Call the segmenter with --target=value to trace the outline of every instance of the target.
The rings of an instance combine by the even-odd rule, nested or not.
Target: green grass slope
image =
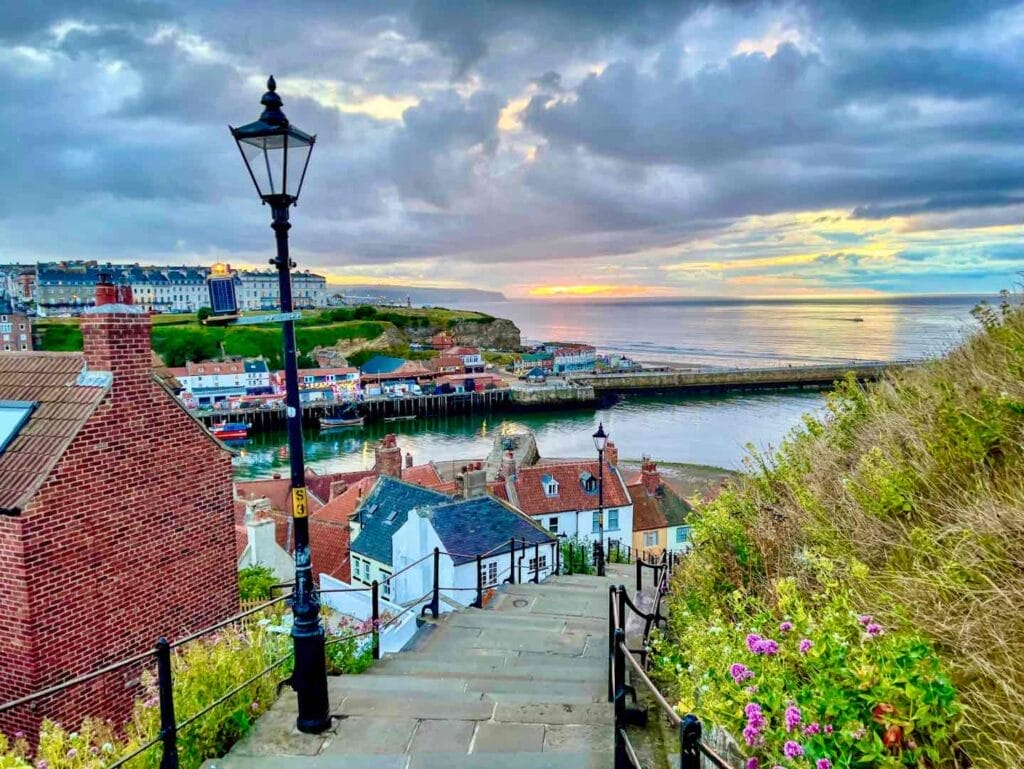
[[[752,456],[747,473],[699,513],[694,527],[695,549],[673,584],[669,635],[659,640],[655,663],[664,684],[673,687],[681,706],[726,729],[760,766],[814,766],[823,759],[833,766],[1024,766],[1024,310],[1005,301],[1002,307],[976,311],[983,330],[941,361],[891,375],[865,389],[847,381],[830,396],[827,418],[807,421],[773,456]]]

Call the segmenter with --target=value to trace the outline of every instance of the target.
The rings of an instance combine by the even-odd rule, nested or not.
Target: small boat
[[[358,417],[320,417],[319,424],[321,429],[328,429],[344,427],[360,427],[364,425],[365,418],[360,416]]]
[[[396,416],[384,417],[382,421],[387,422],[410,421],[417,419],[416,415],[405,415],[401,416]]]
[[[247,433],[249,425],[243,422],[222,422],[210,426],[210,432],[219,439],[225,441],[244,440],[248,437]]]

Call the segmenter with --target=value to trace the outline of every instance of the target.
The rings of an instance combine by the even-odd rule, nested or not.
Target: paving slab
[[[420,753],[468,753],[471,742],[477,725],[477,721],[460,721],[448,719],[442,720],[422,720],[419,724],[409,752],[413,754]]]
[[[505,723],[562,724],[586,724],[604,726],[610,730],[613,723],[611,708],[608,703],[592,704],[573,704],[539,703],[529,704],[500,702],[495,706],[494,721]]]
[[[312,756],[317,754],[332,735],[330,731],[323,734],[313,735],[299,732],[295,725],[296,713],[285,709],[270,709],[257,720],[253,729],[233,747],[232,752],[239,755],[258,756],[264,755],[283,756]]]
[[[421,697],[376,697],[370,694],[352,694],[334,712],[339,715],[396,718],[428,719],[440,716],[458,720],[489,720],[493,714],[495,703],[480,696],[467,695],[465,699]]]
[[[325,744],[321,752],[324,755],[374,754],[403,754],[412,740],[418,721],[412,718],[390,718],[355,716],[335,720],[334,734]]]
[[[472,753],[522,753],[539,752],[543,750],[545,728],[543,724],[513,724],[487,722],[479,724],[473,742]]]
[[[209,760],[202,765],[202,769],[405,769],[409,759],[405,754],[393,755],[370,754],[366,755],[347,755],[342,758],[336,755],[300,756],[259,756],[237,755],[232,752],[223,758]]]
[[[410,756],[408,769],[608,769],[614,765],[613,754],[609,752],[595,753],[553,753],[474,753],[466,756],[453,754],[433,753]],[[345,769],[351,769],[346,765]]]
[[[545,734],[544,751],[549,752],[583,752],[589,750],[605,750],[610,751],[614,749],[613,729],[605,725],[583,724],[564,724],[562,725],[547,725]]]

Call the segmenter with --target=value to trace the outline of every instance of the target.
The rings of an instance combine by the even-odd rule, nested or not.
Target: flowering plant
[[[916,635],[891,628],[853,611],[847,595],[834,586],[806,601],[799,596],[794,580],[776,582],[777,601],[771,605],[736,592],[729,615],[744,618],[745,625],[725,621],[725,615],[711,610],[700,620],[679,603],[673,605],[670,623],[675,632],[672,644],[664,635],[654,636],[652,660],[655,674],[678,692],[680,713],[692,712],[732,734],[747,757],[746,769],[771,769],[776,766],[809,769],[934,766],[953,763],[955,733],[961,712],[954,688],[940,669],[933,649]]]

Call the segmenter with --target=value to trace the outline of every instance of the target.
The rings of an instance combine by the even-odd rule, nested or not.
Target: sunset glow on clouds
[[[6,90],[0,109],[8,151],[0,156],[4,178],[15,191],[0,215],[5,260],[104,259],[264,266],[272,243],[266,212],[255,199],[225,126],[257,118],[265,76],[274,72],[290,119],[320,137],[291,234],[299,266],[321,270],[334,283],[486,288],[535,298],[985,292],[1011,286],[1024,266],[1024,74],[1024,8],[1018,3],[798,1],[732,3],[639,0],[634,3],[411,0],[283,7],[259,0],[240,11],[232,3],[96,0],[79,3],[13,3],[0,7],[0,71]]]

